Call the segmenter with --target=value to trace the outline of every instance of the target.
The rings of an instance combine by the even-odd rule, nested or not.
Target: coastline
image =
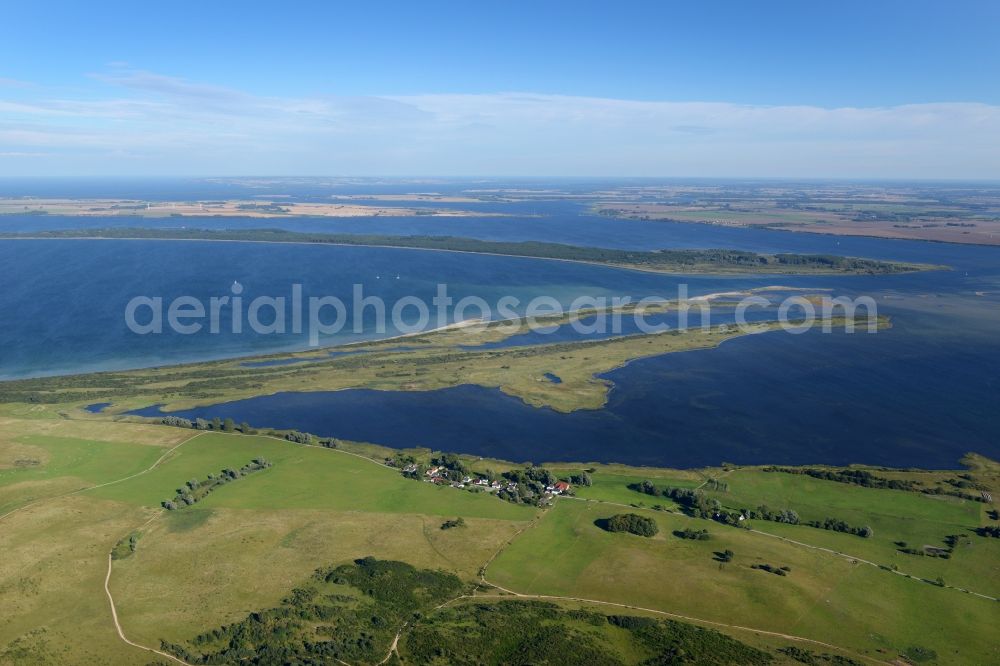
[[[204,365],[235,362],[250,362],[260,360],[270,360],[276,357],[317,352],[327,352],[345,347],[368,345],[452,330],[467,328],[483,322],[481,318],[470,318],[458,322],[454,322],[422,331],[398,334],[386,337],[323,345],[309,349],[296,348],[291,350],[270,352],[263,354],[246,354],[198,360],[129,367],[78,372],[57,372],[53,374],[36,375],[17,377],[0,377],[0,384],[25,380],[67,378],[112,373],[179,368],[194,365]],[[324,356],[319,356],[316,360],[325,360]],[[308,360],[307,356],[302,360]]]

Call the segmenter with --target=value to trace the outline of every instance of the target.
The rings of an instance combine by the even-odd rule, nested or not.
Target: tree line
[[[184,486],[177,488],[175,496],[171,499],[162,501],[161,506],[169,511],[195,504],[220,487],[230,482],[241,478],[258,471],[271,467],[271,463],[263,458],[256,458],[238,469],[228,468],[222,469],[219,474],[210,473],[205,480],[192,479],[186,482]]]
[[[641,482],[629,484],[630,489],[652,496],[668,498],[678,504],[686,514],[694,517],[714,520],[723,524],[733,526],[745,526],[747,520],[756,519],[796,525],[800,524],[811,527],[853,534],[867,539],[873,535],[871,526],[852,526],[842,520],[833,517],[802,522],[798,513],[792,509],[773,509],[763,504],[754,509],[746,508],[736,511],[725,509],[719,500],[707,496],[702,490],[672,487],[658,487],[651,481],[645,480]]]
[[[168,415],[160,419],[160,422],[165,425],[184,428],[192,428],[197,430],[233,433],[239,432],[243,434],[256,434],[257,431],[250,427],[248,423],[244,422],[237,425],[232,418],[220,419],[219,417],[215,417],[210,420],[199,418],[193,420],[181,417]]]
[[[965,488],[984,489],[975,482],[972,476],[966,473],[960,474],[958,479],[953,478],[945,479],[944,483],[953,486],[954,490],[940,486],[926,487],[917,481],[905,479],[891,479],[879,476],[868,470],[860,469],[826,469],[767,466],[760,469],[765,472],[777,472],[789,474],[800,474],[823,480],[856,485],[869,488],[901,490],[932,495],[946,495],[977,502],[986,502],[985,498],[980,494],[962,492]]]

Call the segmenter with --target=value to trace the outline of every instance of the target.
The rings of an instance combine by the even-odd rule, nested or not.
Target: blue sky
[[[950,178],[1000,178],[1000,3],[992,2],[869,2],[502,2],[338,3],[330,2],[10,3],[4,8],[0,58],[0,175],[191,175],[228,174],[763,176]]]

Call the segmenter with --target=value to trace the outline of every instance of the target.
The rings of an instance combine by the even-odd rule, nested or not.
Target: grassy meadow
[[[755,508],[763,503],[774,509],[794,508],[804,521],[835,517],[853,525],[869,525],[873,530],[873,537],[866,538],[799,525],[790,525],[758,520],[752,521],[754,529],[851,554],[928,579],[943,578],[947,583],[1000,597],[1000,542],[976,537],[971,531],[985,520],[986,504],[946,495],[931,495],[899,490],[868,488],[798,475],[744,469],[735,471],[722,479],[728,484],[728,492],[707,492],[730,509]],[[900,544],[919,549],[926,547],[946,548],[945,537],[951,535],[965,536],[948,559],[901,553]]]
[[[544,510],[502,501],[491,495],[413,481],[379,462],[387,449],[345,442],[340,449],[309,447],[279,439],[57,415],[50,407],[7,407],[0,415],[0,507],[0,605],[6,610],[0,623],[0,664],[149,664],[156,657],[117,638],[103,586],[111,550],[116,550],[109,585],[123,630],[130,640],[146,646],[187,641],[204,630],[240,621],[255,610],[274,607],[317,568],[370,556],[453,573],[484,599],[553,594],[560,606],[620,613],[625,609],[582,601],[626,604],[633,615],[662,611],[768,651],[779,664],[790,660],[774,648],[792,645],[864,661],[891,662],[900,655],[935,653],[938,664],[988,663],[999,657],[988,630],[1000,617],[997,602],[907,577],[811,546],[824,547],[987,594],[996,594],[997,540],[974,535],[947,560],[898,554],[895,541],[938,544],[943,536],[993,523],[983,503],[895,490],[879,490],[758,469],[671,470],[608,465],[551,465],[552,472],[565,477],[588,469],[593,482]],[[627,487],[647,478],[662,486],[698,488],[728,507],[794,508],[804,520],[833,517],[874,528],[871,538],[756,520],[753,531],[686,516],[670,500],[645,495]],[[193,505],[166,512],[160,505],[188,481],[242,465],[263,457],[272,465],[222,485]],[[604,531],[597,522],[624,511],[653,518],[660,530],[653,538]],[[629,645],[619,629],[603,628],[593,635],[616,641],[619,655],[649,656]],[[998,476],[994,463],[976,458],[968,470],[991,489]],[[423,631],[456,637],[452,614],[432,615]],[[673,534],[688,528],[709,530],[709,540],[685,539]],[[468,459],[473,468],[511,469],[509,462]],[[761,563],[791,569],[785,577],[752,567]],[[403,634],[400,656],[421,653]],[[567,616],[567,631],[584,631],[579,616]],[[703,483],[711,477],[726,483],[725,492]],[[442,530],[443,522],[460,517],[462,527]],[[935,484],[956,472],[925,474]],[[134,552],[120,544],[136,534]],[[735,554],[729,563],[718,560],[725,549]]]
[[[943,663],[984,663],[997,657],[996,646],[984,629],[998,619],[997,604],[948,589],[942,589],[820,551],[812,550],[743,530],[661,511],[638,509],[658,522],[659,534],[652,538],[603,531],[594,522],[619,512],[619,508],[589,502],[562,500],[493,562],[487,572],[490,582],[523,593],[596,599],[685,614],[715,622],[799,636],[847,647],[878,660],[916,646],[936,650]],[[680,539],[672,533],[687,527],[708,528],[711,538],[706,541]],[[761,563],[791,567],[788,576],[777,576],[750,566]],[[736,555],[730,563],[719,562],[716,553],[729,549]]]

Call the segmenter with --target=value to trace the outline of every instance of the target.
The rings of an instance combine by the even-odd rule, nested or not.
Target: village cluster
[[[446,460],[428,467],[411,460],[392,460],[390,465],[400,467],[403,476],[434,484],[478,492],[495,493],[499,498],[509,501],[539,504],[548,504],[555,496],[570,494],[572,486],[569,482],[555,478],[549,471],[539,468],[529,468],[523,471],[507,472],[501,475],[473,473],[458,461]]]

